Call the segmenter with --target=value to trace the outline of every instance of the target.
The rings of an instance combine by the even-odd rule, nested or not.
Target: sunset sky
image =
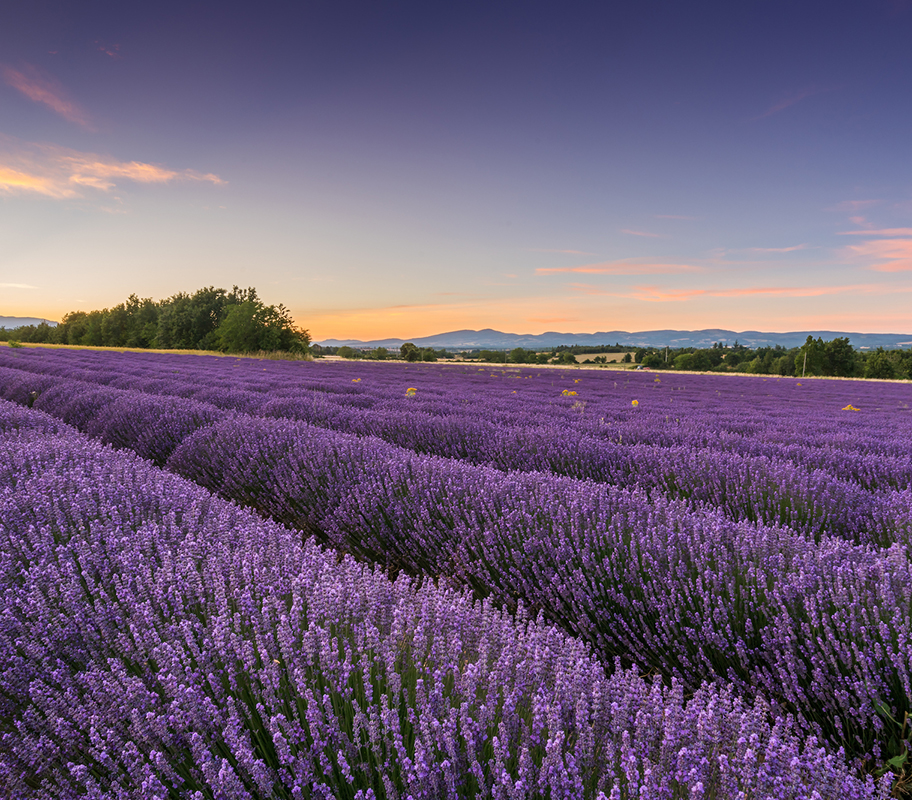
[[[889,0],[806,2],[499,2],[351,2],[345,0],[245,3],[32,1],[0,4],[0,316],[62,317],[67,311],[104,308],[135,294],[156,299],[206,286],[255,286],[267,303],[284,303],[315,339],[417,337],[465,327],[517,332],[726,328],[912,333],[912,2]]]

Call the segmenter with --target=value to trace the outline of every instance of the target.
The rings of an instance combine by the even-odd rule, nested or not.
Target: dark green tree
[[[246,353],[264,351],[268,352],[281,351],[302,353],[307,351],[310,339],[308,333],[295,327],[288,311],[284,306],[267,306],[257,299],[250,299],[229,304],[223,318],[215,331],[214,339],[217,348],[225,352]]]
[[[856,351],[851,345],[848,337],[838,337],[826,343],[824,347],[827,364],[827,374],[840,377],[850,377],[854,375],[856,370]]]
[[[413,343],[407,342],[400,346],[401,357],[408,362],[416,362],[421,360],[421,353],[418,347]]]
[[[897,377],[897,366],[896,362],[889,353],[880,347],[875,351],[867,355],[864,370],[864,377],[868,378],[883,379],[893,379]]]

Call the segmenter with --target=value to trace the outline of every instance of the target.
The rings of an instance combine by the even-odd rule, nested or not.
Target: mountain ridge
[[[9,329],[26,326],[39,324],[45,322],[51,326],[56,326],[58,322],[40,318],[25,317],[5,316],[0,316],[0,327]]]
[[[889,349],[912,346],[912,334],[888,333],[866,333],[813,330],[785,332],[735,331],[723,329],[707,329],[692,331],[669,329],[633,332],[616,330],[592,333],[566,333],[551,331],[540,334],[521,334],[507,333],[488,328],[480,330],[467,329],[408,339],[393,338],[364,341],[352,339],[326,339],[314,343],[324,346],[349,346],[357,348],[399,348],[404,342],[413,342],[416,346],[443,349],[509,349],[520,347],[531,349],[569,345],[594,346],[619,344],[641,347],[709,347],[716,342],[731,345],[737,342],[751,348],[780,345],[788,348],[803,345],[808,335],[828,341],[837,338],[848,338],[853,347],[864,349],[882,347]]]

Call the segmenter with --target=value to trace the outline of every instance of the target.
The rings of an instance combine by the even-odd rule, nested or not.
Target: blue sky
[[[157,299],[204,286],[254,285],[267,302],[284,303],[315,338],[416,337],[453,329],[489,327],[523,333],[661,328],[804,329],[912,332],[912,156],[912,47],[912,3],[890,0],[865,2],[703,3],[374,2],[78,4],[40,1],[0,7],[0,314],[60,319],[69,310],[109,307],[132,293]]]

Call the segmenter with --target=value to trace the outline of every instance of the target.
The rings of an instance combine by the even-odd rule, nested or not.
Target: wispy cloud
[[[17,90],[32,101],[42,104],[67,120],[88,129],[92,129],[89,116],[81,107],[67,97],[66,92],[56,79],[41,72],[33,66],[27,65],[20,70],[7,65],[0,65],[0,76],[7,85]]]
[[[764,296],[793,297],[815,297],[851,293],[866,293],[883,292],[883,287],[876,284],[859,284],[836,286],[760,286],[725,289],[707,288],[679,289],[668,288],[655,285],[636,285],[625,291],[588,284],[576,283],[569,286],[574,292],[586,295],[603,295],[635,299],[647,302],[682,302],[694,297],[709,297],[718,298]]]
[[[620,232],[625,234],[637,236],[641,237],[654,238],[662,238],[660,234],[649,232],[630,229],[621,229]]]
[[[32,285],[19,283],[0,283],[0,288],[11,289],[37,289],[38,287]]]
[[[553,253],[575,255],[596,255],[595,253],[570,249],[555,249],[533,248],[525,248],[527,252]]]
[[[861,260],[865,262],[868,269],[879,272],[893,272],[912,271],[912,238],[887,238],[869,240],[856,245],[851,245],[845,248],[845,254],[853,260]],[[907,235],[912,236],[912,229],[894,229],[898,231],[907,231]]]
[[[844,248],[843,255],[854,261],[864,261],[867,269],[879,272],[893,272],[912,271],[912,227],[888,228],[855,230],[840,232],[840,235],[851,236],[880,237],[886,238],[872,238],[859,244],[850,245]]]
[[[642,286],[633,286],[631,296],[637,299],[648,302],[678,302],[685,301],[693,297],[707,294],[706,290],[698,289],[666,289],[653,285],[644,285]]]
[[[801,245],[779,248],[762,248],[756,247],[752,248],[748,248],[751,252],[764,253],[785,253],[798,251],[807,249],[807,244],[799,244]]]
[[[789,95],[785,97],[771,106],[763,113],[753,118],[755,121],[766,118],[779,113],[809,97],[828,90],[814,86],[810,86]]]
[[[732,297],[765,295],[789,297],[813,297],[846,293],[851,292],[867,292],[883,291],[883,287],[872,284],[853,284],[855,285],[790,287],[784,286],[750,287],[722,290],[714,290],[707,292],[710,296],[719,297]]]
[[[107,44],[100,40],[95,40],[96,50],[105,54],[114,59],[120,59],[122,56],[120,52],[121,48],[121,44]]]
[[[838,235],[852,235],[875,236],[887,236],[891,237],[902,236],[912,236],[912,228],[908,227],[906,228],[868,229],[842,232]]]
[[[624,290],[582,283],[574,283],[569,286],[574,293],[590,296],[605,296],[630,299],[635,299],[648,302],[656,302],[683,301],[695,296],[708,294],[706,289],[669,289],[653,285],[637,285]]]
[[[17,170],[4,166],[0,155],[0,191],[8,194],[22,191],[33,192],[60,199],[73,197],[77,196],[77,192],[65,185],[61,185],[53,179]]]
[[[557,274],[566,273],[616,275],[665,274],[674,274],[704,271],[702,267],[686,264],[656,263],[634,263],[623,261],[616,261],[569,267],[543,268],[536,269],[536,274]]]
[[[165,184],[178,181],[204,181],[219,185],[226,183],[216,175],[188,169],[179,170],[140,161],[121,161],[108,156],[81,152],[48,144],[31,144],[5,137],[0,139],[0,192],[8,194],[21,193],[35,193],[57,199],[85,197],[85,189],[108,193],[124,181],[136,183]]]
[[[864,200],[846,200],[829,207],[824,210],[840,213],[849,213],[854,214],[862,210],[884,202],[878,199],[866,199]]]

